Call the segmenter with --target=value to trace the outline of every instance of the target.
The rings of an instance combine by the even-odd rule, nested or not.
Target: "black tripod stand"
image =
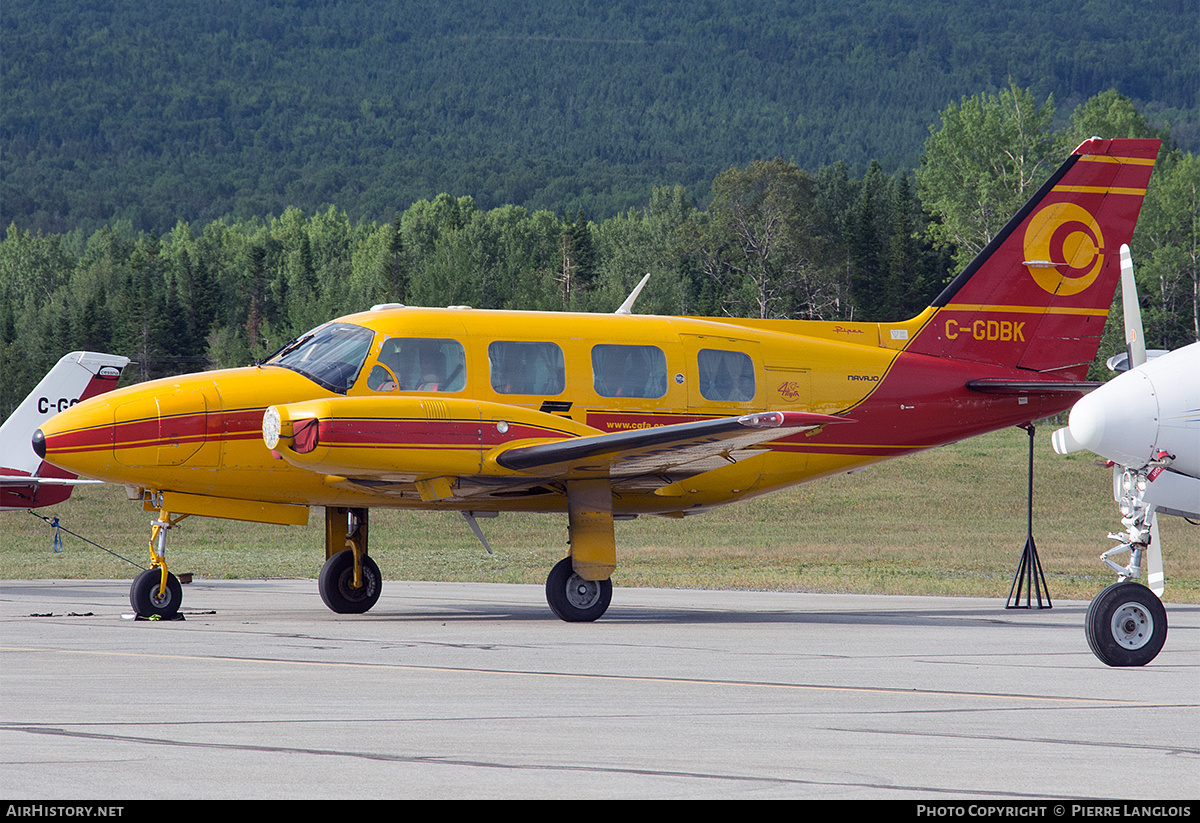
[[[1038,556],[1032,530],[1033,512],[1033,465],[1035,428],[1032,423],[1021,426],[1028,432],[1029,451],[1028,466],[1028,534],[1017,571],[1013,581],[1006,607],[1008,609],[1052,608],[1049,592]],[[1032,600],[1036,591],[1037,606],[1032,605]],[[1023,588],[1025,603],[1021,604]],[[1043,603],[1043,591],[1046,596]]]

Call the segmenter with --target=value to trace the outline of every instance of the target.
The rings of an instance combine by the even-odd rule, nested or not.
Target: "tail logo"
[[[1062,202],[1046,206],[1033,215],[1026,230],[1024,241],[1025,265],[1038,286],[1049,293],[1064,296],[1078,294],[1091,286],[1101,271],[1105,255],[1103,235],[1093,216],[1087,210],[1074,203]]]

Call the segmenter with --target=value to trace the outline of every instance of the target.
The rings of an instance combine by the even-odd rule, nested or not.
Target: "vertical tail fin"
[[[122,370],[129,362],[128,358],[115,355],[89,352],[73,352],[62,357],[0,427],[0,510],[25,509],[59,503],[69,496],[75,476],[42,461],[34,451],[31,440],[33,434],[48,419],[71,405],[115,388]]]
[[[1157,139],[1091,139],[1080,146],[978,256],[960,273],[931,306],[932,316],[908,344],[905,351],[1030,370],[1063,379],[1082,380],[1094,358],[1120,275],[1119,247],[1130,242],[1160,143]]]

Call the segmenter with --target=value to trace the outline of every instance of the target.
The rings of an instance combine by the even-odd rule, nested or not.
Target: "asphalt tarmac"
[[[184,587],[184,621],[129,620],[128,581],[0,581],[0,796],[4,801],[270,798],[881,799],[1036,803],[1072,798],[1158,800],[1200,798],[1200,606],[1168,605],[1170,627],[1165,649],[1151,665],[1135,669],[1108,669],[1089,653],[1082,628],[1086,602],[1055,602],[1052,609],[1008,610],[997,600],[638,589],[616,588],[610,612],[594,624],[565,624],[551,615],[539,586],[386,581],[380,603],[367,616],[336,616],[324,608],[312,580],[197,581]]]

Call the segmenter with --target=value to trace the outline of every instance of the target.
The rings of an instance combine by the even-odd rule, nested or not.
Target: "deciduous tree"
[[[922,163],[916,174],[919,192],[926,209],[936,218],[929,226],[929,236],[940,247],[953,246],[957,265],[965,265],[986,246],[1046,178],[1054,139],[1050,129],[1055,110],[1052,97],[1038,105],[1032,94],[1011,84],[997,95],[980,94],[950,105],[941,115],[941,125],[926,142]]]

